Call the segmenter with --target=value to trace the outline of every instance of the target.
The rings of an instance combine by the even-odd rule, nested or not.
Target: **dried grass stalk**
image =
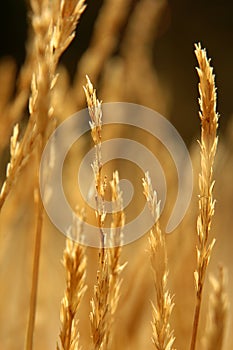
[[[78,243],[76,243],[81,237],[83,229],[82,220],[83,222],[83,213],[78,220],[75,216],[72,227],[72,238],[74,241],[68,238],[66,240],[66,245],[63,256],[63,264],[65,268],[66,276],[66,289],[61,303],[60,320],[61,318],[60,345],[56,345],[58,350],[76,350],[80,349],[79,344],[79,340],[78,323],[77,312],[82,299],[87,287],[85,286],[86,270],[86,260],[85,247]]]
[[[93,345],[93,349],[98,350],[96,349],[107,350],[107,342],[109,338],[109,331],[110,333],[109,324],[109,309],[108,300],[110,279],[109,276],[108,262],[107,251],[104,249],[102,247],[99,256],[98,268],[97,275],[97,281],[94,287],[94,295],[91,301],[90,324],[91,322],[91,333]]]
[[[105,200],[106,178],[103,178],[102,173],[101,137],[102,125],[102,117],[101,102],[97,99],[95,89],[87,76],[87,83],[85,88],[84,88],[91,120],[90,124],[91,128],[91,133],[95,146],[95,159],[92,165],[95,181],[96,217],[101,239],[99,253],[97,277],[97,281],[94,287],[94,295],[91,301],[91,310],[90,317],[92,341],[94,349],[98,349],[105,350],[109,349],[111,338],[111,330],[119,298],[121,283],[120,274],[125,265],[120,265],[119,261],[121,250],[122,228],[125,219],[123,211],[122,198],[122,194],[119,188],[119,179],[118,172],[114,173],[112,182],[110,183],[112,190],[112,199],[114,208],[111,237],[110,238],[113,248],[106,248],[106,236],[104,230],[105,219],[106,215],[105,208]]]
[[[32,282],[30,298],[29,315],[26,333],[26,341],[25,348],[28,350],[33,350],[33,343],[35,323],[36,307],[38,283],[40,255],[42,231],[43,219],[43,207],[41,199],[39,195],[39,164],[45,140],[45,134],[47,129],[52,121],[49,117],[49,112],[52,117],[50,106],[50,94],[51,82],[53,78],[49,69],[51,54],[50,56],[48,46],[51,39],[50,20],[51,11],[43,1],[40,5],[34,0],[31,3],[34,12],[32,18],[35,35],[35,47],[37,62],[32,76],[31,87],[31,96],[29,102],[29,108],[30,118],[25,133],[16,153],[14,158],[11,157],[10,166],[10,171],[6,180],[6,191],[1,193],[2,205],[11,189],[14,180],[17,179],[18,174],[22,169],[24,165],[28,162],[33,151],[36,150],[37,157],[35,170],[36,176],[34,190],[37,205],[35,209],[36,217],[36,228],[34,250],[32,278]]]
[[[108,300],[110,280],[108,262],[108,255],[105,246],[105,238],[104,227],[106,214],[105,209],[105,199],[106,179],[102,179],[102,166],[101,143],[102,115],[101,102],[97,99],[95,90],[87,75],[86,77],[87,81],[86,87],[84,89],[86,96],[91,122],[90,121],[92,139],[95,145],[95,158],[92,164],[95,182],[96,219],[100,234],[100,244],[97,277],[97,282],[94,288],[94,295],[91,301],[91,310],[90,317],[92,341],[94,349],[107,349],[107,342],[109,331],[109,309]]]
[[[91,134],[95,147],[95,158],[92,164],[92,167],[94,175],[96,191],[95,193],[96,207],[96,211],[97,223],[100,231],[101,243],[102,248],[104,248],[105,242],[105,235],[103,230],[106,214],[104,206],[105,199],[104,199],[106,187],[106,179],[102,179],[102,162],[101,147],[102,139],[101,141],[102,121],[102,115],[101,102],[97,99],[95,90],[87,75],[86,77],[87,81],[86,87],[84,89],[87,101],[89,113],[91,119],[90,124],[91,130]]]
[[[37,63],[32,79],[31,88],[31,97],[29,103],[29,107],[30,117],[25,134],[21,142],[14,152],[14,157],[11,158],[8,175],[1,193],[0,204],[1,208],[12,186],[13,182],[35,148],[37,156],[36,167],[36,178],[34,191],[36,195],[36,230],[34,254],[32,284],[30,301],[29,316],[26,338],[26,349],[31,350],[33,347],[33,339],[35,320],[37,292],[39,269],[40,252],[43,218],[43,207],[41,199],[39,195],[39,171],[40,161],[44,146],[54,126],[53,109],[51,105],[51,92],[57,80],[56,69],[59,58],[74,37],[74,30],[78,20],[84,9],[84,0],[76,1],[62,1],[51,3],[47,1],[31,0],[31,5],[33,12],[32,22],[35,34],[35,48]],[[17,139],[13,138],[13,142],[17,144]]]
[[[144,194],[155,223],[150,233],[149,241],[150,249],[150,256],[153,273],[156,296],[156,302],[152,304],[152,317],[153,315],[152,328],[153,332],[152,337],[153,344],[157,350],[172,350],[174,341],[175,341],[174,332],[171,328],[170,319],[173,307],[174,307],[173,298],[170,294],[167,285],[168,276],[167,255],[165,237],[160,228],[159,220],[160,210],[160,202],[157,201],[157,193],[153,190],[151,180],[148,172],[147,172],[143,181]]]
[[[201,172],[199,176],[199,213],[197,221],[197,234],[198,238],[197,253],[197,269],[194,274],[196,291],[196,304],[193,325],[191,345],[190,349],[194,350],[196,345],[197,336],[200,312],[202,296],[202,292],[207,268],[215,241],[215,239],[209,240],[212,219],[214,212],[215,202],[213,198],[213,189],[214,185],[213,176],[213,167],[218,141],[217,133],[218,123],[218,115],[216,111],[216,98],[215,77],[213,73],[213,69],[210,65],[210,60],[207,59],[206,51],[202,49],[200,44],[196,44],[195,47],[196,48],[195,53],[198,61],[199,67],[197,70],[200,80],[199,85],[199,90],[200,96],[199,100],[200,110],[199,115],[201,122],[201,139],[200,143],[201,165]]]
[[[31,0],[32,13],[32,22],[35,35],[35,54],[37,63],[32,77],[31,88],[31,97],[29,103],[30,118],[25,133],[13,158],[11,158],[8,168],[7,176],[1,190],[0,201],[0,211],[14,183],[17,179],[19,173],[28,161],[33,150],[36,146],[39,137],[44,139],[41,145],[42,149],[54,125],[49,125],[53,115],[53,109],[50,104],[50,93],[54,86],[57,79],[56,70],[58,61],[61,55],[68,46],[74,37],[74,33],[76,25],[81,15],[85,8],[84,3],[85,0],[74,0],[70,1],[66,0],[51,3],[47,1]]]
[[[114,247],[108,248],[100,248],[99,259],[99,264],[97,274],[97,282],[94,288],[94,296],[91,302],[91,311],[90,316],[92,336],[94,349],[103,349],[107,350],[111,346],[112,338],[112,329],[120,295],[120,290],[122,282],[122,278],[120,276],[127,263],[123,264],[120,264],[122,237],[122,230],[124,225],[125,219],[122,207],[122,194],[119,187],[119,179],[118,172],[113,173],[113,179],[110,184],[112,189],[113,215],[113,219],[111,227],[111,242]]]
[[[204,341],[204,350],[222,350],[223,348],[224,337],[226,328],[227,315],[228,311],[228,300],[226,292],[226,272],[223,267],[219,267],[219,271],[218,278],[211,276],[211,282],[213,290],[210,296],[209,305],[209,318],[207,324]]]

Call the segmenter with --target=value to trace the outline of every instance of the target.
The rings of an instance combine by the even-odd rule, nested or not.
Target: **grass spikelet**
[[[66,245],[63,256],[63,264],[65,268],[66,276],[66,289],[61,304],[60,316],[61,322],[60,340],[61,346],[57,345],[57,350],[76,350],[80,349],[79,344],[79,339],[78,324],[77,313],[79,306],[87,287],[85,286],[86,270],[86,262],[85,247],[76,242],[78,238],[80,238],[83,230],[82,226],[83,214],[78,218],[74,218],[73,224],[71,229],[72,231],[72,238],[74,241],[68,238],[66,240]]]
[[[157,350],[172,350],[174,341],[175,341],[174,332],[171,328],[170,323],[170,318],[174,304],[172,296],[171,296],[167,287],[168,274],[167,257],[167,252],[165,238],[160,228],[159,220],[160,210],[160,202],[157,202],[157,193],[153,190],[151,180],[148,172],[147,172],[143,181],[144,194],[155,223],[150,233],[149,241],[150,249],[150,257],[153,273],[156,297],[155,305],[152,301],[152,314],[153,318],[152,323],[152,340],[154,345]]]
[[[213,69],[210,65],[210,60],[207,59],[206,51],[202,49],[200,44],[197,43],[195,52],[198,62],[199,67],[197,69],[200,81],[199,84],[199,92],[200,96],[199,100],[200,110],[199,115],[201,122],[201,139],[200,143],[201,165],[201,172],[199,176],[199,213],[197,221],[197,234],[198,238],[197,253],[197,269],[194,274],[196,291],[196,304],[193,325],[191,345],[190,350],[194,350],[196,346],[197,335],[202,297],[203,286],[204,284],[207,266],[208,266],[215,239],[209,239],[212,219],[214,212],[215,202],[213,198],[213,189],[214,185],[213,176],[213,166],[218,140],[217,134],[218,122],[218,115],[216,111],[216,97],[215,78],[213,73]]]
[[[228,301],[226,291],[226,272],[223,268],[219,266],[218,277],[216,278],[212,276],[211,279],[212,288],[212,292],[209,299],[209,319],[207,320],[207,324],[204,341],[204,350],[222,350],[223,348],[224,337],[225,333],[227,316],[228,310]]]

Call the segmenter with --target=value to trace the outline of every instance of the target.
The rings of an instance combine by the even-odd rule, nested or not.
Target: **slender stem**
[[[196,346],[197,336],[199,324],[200,317],[200,313],[202,297],[202,289],[198,294],[197,292],[197,297],[195,311],[193,323],[192,332],[192,336],[190,350],[195,350]]]
[[[32,275],[32,282],[30,299],[29,316],[26,337],[26,343],[25,350],[33,350],[33,340],[35,324],[37,293],[38,288],[39,268],[40,257],[41,245],[42,228],[43,222],[43,207],[42,202],[39,196],[37,206],[37,213],[36,232],[34,252],[33,270]]]

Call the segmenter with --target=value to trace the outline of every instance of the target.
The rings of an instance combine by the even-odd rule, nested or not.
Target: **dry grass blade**
[[[218,139],[217,137],[218,119],[218,115],[216,111],[216,99],[215,78],[213,73],[213,69],[210,65],[210,60],[207,59],[206,51],[199,45],[195,45],[196,50],[195,51],[199,66],[197,69],[200,81],[199,86],[200,99],[199,97],[200,110],[199,114],[201,122],[201,139],[200,143],[201,165],[201,172],[199,176],[199,213],[197,221],[197,233],[198,237],[197,256],[197,269],[194,274],[196,291],[196,305],[193,326],[191,345],[190,349],[194,350],[196,345],[198,327],[202,296],[202,292],[205,279],[206,271],[210,258],[211,252],[215,242],[215,239],[209,240],[209,236],[215,203],[213,196],[213,190],[214,182],[212,178],[213,176],[213,167],[216,151]]]
[[[226,271],[220,266],[218,278],[211,277],[211,282],[213,290],[210,296],[209,315],[208,324],[207,322],[206,332],[204,340],[204,350],[222,350],[223,348],[224,337],[225,333],[227,316],[228,308],[228,301],[226,291]]]
[[[160,210],[160,202],[157,202],[157,195],[155,191],[153,191],[152,185],[149,173],[146,173],[143,182],[144,193],[148,203],[149,208],[153,217],[155,223],[150,233],[149,241],[150,247],[150,256],[153,273],[156,296],[156,301],[154,305],[152,302],[152,316],[153,314],[152,328],[153,332],[152,337],[153,344],[157,350],[172,350],[174,341],[175,341],[174,332],[171,328],[170,323],[170,318],[174,304],[171,296],[167,287],[168,272],[167,261],[167,252],[165,238],[160,228],[159,220]]]
[[[61,323],[60,340],[61,346],[57,345],[58,350],[79,350],[79,335],[78,328],[77,311],[86,289],[85,283],[86,273],[86,262],[85,247],[75,242],[81,237],[83,228],[82,225],[83,215],[81,215],[79,219],[75,218],[72,227],[72,237],[74,240],[67,238],[66,245],[63,256],[63,264],[65,268],[66,276],[66,289],[61,304],[61,308],[60,315]]]

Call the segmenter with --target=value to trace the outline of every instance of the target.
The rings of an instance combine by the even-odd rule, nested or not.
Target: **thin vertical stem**
[[[34,251],[34,256],[32,276],[32,280],[30,300],[29,315],[26,337],[26,343],[25,350],[33,350],[33,339],[35,324],[36,308],[38,287],[39,273],[40,254],[41,248],[42,227],[43,225],[43,207],[42,202],[39,196],[36,198],[37,204],[37,214],[36,231]]]
[[[199,325],[200,314],[201,306],[201,293],[197,298],[196,304],[194,317],[193,324],[193,330],[192,334],[190,350],[195,350],[196,346],[197,336]]]

